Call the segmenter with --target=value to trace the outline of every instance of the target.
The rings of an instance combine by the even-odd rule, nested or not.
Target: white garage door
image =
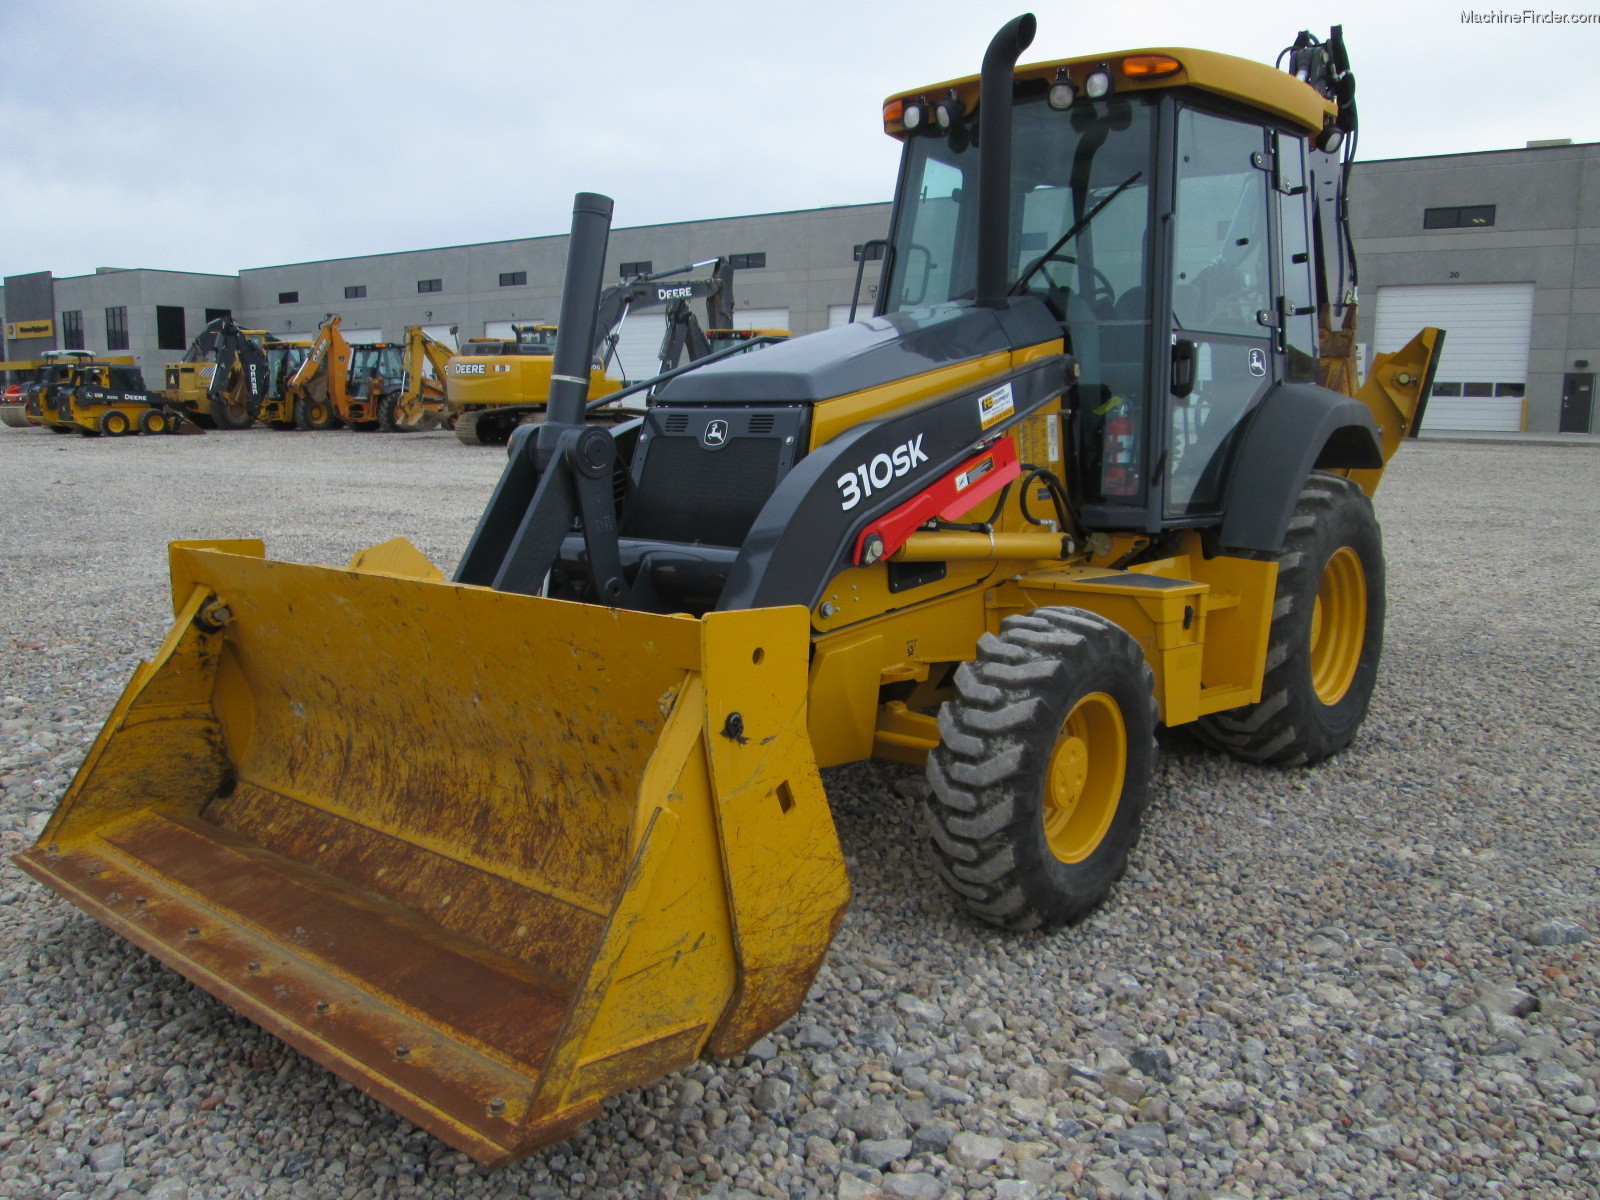
[[[617,360],[607,364],[608,373],[615,377],[620,369],[631,383],[650,378],[660,373],[659,350],[666,331],[665,314],[658,312],[646,312],[629,315],[622,324],[617,349]]]
[[[423,325],[423,332],[429,337],[454,349],[458,346],[457,334],[453,332],[454,326],[447,324],[442,325]]]
[[[850,323],[851,304],[831,305],[828,310],[828,328],[834,328],[843,326]],[[856,309],[856,319],[861,320],[871,315],[871,305],[863,304]]]
[[[516,336],[513,322],[486,322],[484,329],[484,337],[493,339],[514,340]]]
[[[761,308],[737,309],[734,315],[734,327],[738,329],[770,329],[789,330],[790,310],[786,307],[782,308]]]
[[[1378,289],[1375,348],[1380,354],[1399,350],[1422,326],[1433,325],[1446,330],[1446,342],[1423,424],[1424,429],[1514,431],[1522,429],[1535,286],[1528,284],[1397,286]]]
[[[382,327],[366,328],[357,328],[341,327],[341,332],[348,343],[355,344],[365,344],[379,342],[384,340]]]

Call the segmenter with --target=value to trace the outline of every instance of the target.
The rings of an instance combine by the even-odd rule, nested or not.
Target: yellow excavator
[[[1206,51],[1167,48],[1073,56],[1018,67],[1036,27],[1030,14],[998,31],[977,75],[894,93],[882,114],[904,155],[874,314],[862,321],[687,369],[655,388],[641,416],[604,427],[587,422],[592,338],[613,204],[585,192],[576,201],[546,421],[515,430],[507,464],[451,577],[399,539],[331,567],[272,561],[257,540],[180,541],[170,549],[174,628],[131,681],[23,869],[263,1026],[480,1162],[502,1163],[566,1137],[612,1096],[705,1057],[735,1056],[798,1010],[844,913],[850,887],[818,767],[876,756],[926,765],[926,857],[965,913],[1003,929],[1052,932],[1104,903],[1134,850],[1154,782],[1156,725],[1188,726],[1241,759],[1284,766],[1324,760],[1356,738],[1373,692],[1384,626],[1384,554],[1370,499],[1390,454],[1419,424],[1442,334],[1428,329],[1353,387],[1354,270],[1345,205],[1355,91],[1340,37],[1296,39],[1283,70]]]
[[[733,269],[726,258],[717,258],[658,272],[631,276],[599,293],[588,374],[590,396],[612,395],[614,400],[646,394],[688,355],[691,365],[714,352],[689,303],[695,299],[706,301],[707,327],[735,336],[743,333],[723,328],[733,324]],[[540,419],[546,410],[557,331],[556,325],[513,326],[515,342],[475,338],[452,363],[447,378],[447,397],[457,439],[469,445],[506,443],[519,424]],[[658,356],[662,373],[632,384],[620,367],[617,348],[622,329],[630,313],[666,306],[667,323]],[[744,350],[778,339],[753,339],[734,336],[724,342],[741,341]],[[622,420],[627,411],[615,408],[597,419]],[[682,277],[707,265],[713,269],[704,277],[688,279]]]

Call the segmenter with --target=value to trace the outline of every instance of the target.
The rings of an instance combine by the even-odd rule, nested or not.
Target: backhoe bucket
[[[449,584],[405,541],[366,550],[344,569],[265,561],[260,542],[174,543],[171,554],[176,624],[153,661],[139,668],[38,843],[17,859],[33,876],[278,1036],[480,1162],[498,1164],[565,1138],[610,1096],[708,1055],[734,1055],[798,1010],[849,900],[842,857],[806,732],[807,615],[800,607],[666,617]]]

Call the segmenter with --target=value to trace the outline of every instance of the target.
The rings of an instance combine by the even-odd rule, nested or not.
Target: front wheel
[[[139,421],[140,433],[156,435],[174,432],[174,421],[170,414],[162,410],[154,408],[148,408],[141,415]]]
[[[970,913],[1001,928],[1052,930],[1076,922],[1098,907],[1125,869],[1150,793],[1155,761],[1153,676],[1138,643],[1125,631],[1099,615],[1075,608],[1042,608],[1005,620],[1000,634],[981,637],[977,659],[956,670],[957,697],[943,705],[938,718],[942,742],[929,756],[927,770],[931,791],[924,807],[939,874]]]
[[[1370,501],[1356,484],[1340,476],[1313,472],[1303,488],[1278,559],[1279,569],[1261,701],[1200,719],[1197,729],[1203,740],[1241,759],[1283,766],[1312,765],[1348,747],[1364,721],[1376,680],[1385,620],[1385,565],[1380,532]]]

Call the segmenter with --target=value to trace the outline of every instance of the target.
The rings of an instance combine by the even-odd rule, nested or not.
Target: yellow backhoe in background
[[[1351,392],[1355,282],[1344,196],[1356,107],[1341,38],[1299,37],[1283,70],[1199,50],[1139,50],[1015,65],[1035,32],[1029,15],[996,34],[978,75],[894,93],[882,114],[904,155],[874,315],[852,324],[688,368],[654,387],[642,415],[605,426],[588,423],[594,338],[612,203],[578,195],[545,421],[515,430],[505,470],[451,579],[400,540],[331,567],[270,561],[259,541],[187,541],[172,546],[173,631],[131,681],[23,869],[304,1052],[483,1163],[504,1162],[566,1137],[610,1096],[707,1056],[735,1055],[798,1011],[844,912],[850,888],[818,768],[877,755],[926,765],[928,853],[957,906],[1003,929],[1055,931],[1103,903],[1137,843],[1154,776],[1156,724],[1188,725],[1238,757],[1277,765],[1318,762],[1355,738],[1373,691],[1384,626],[1384,552],[1369,498],[1398,442],[1418,426],[1442,335],[1427,329]]]
[[[220,317],[207,324],[180,361],[165,366],[162,399],[167,406],[180,411],[202,429],[243,430],[253,424],[270,382],[265,344],[270,336],[263,330],[241,330],[230,317]]]
[[[415,431],[436,428],[442,421],[445,408],[445,371],[453,353],[447,345],[427,335],[421,326],[407,326],[403,341],[351,345],[344,337],[341,318],[332,314],[323,321],[296,368],[283,386],[281,398],[262,405],[262,419],[279,429],[322,430],[345,427],[360,431]]]

